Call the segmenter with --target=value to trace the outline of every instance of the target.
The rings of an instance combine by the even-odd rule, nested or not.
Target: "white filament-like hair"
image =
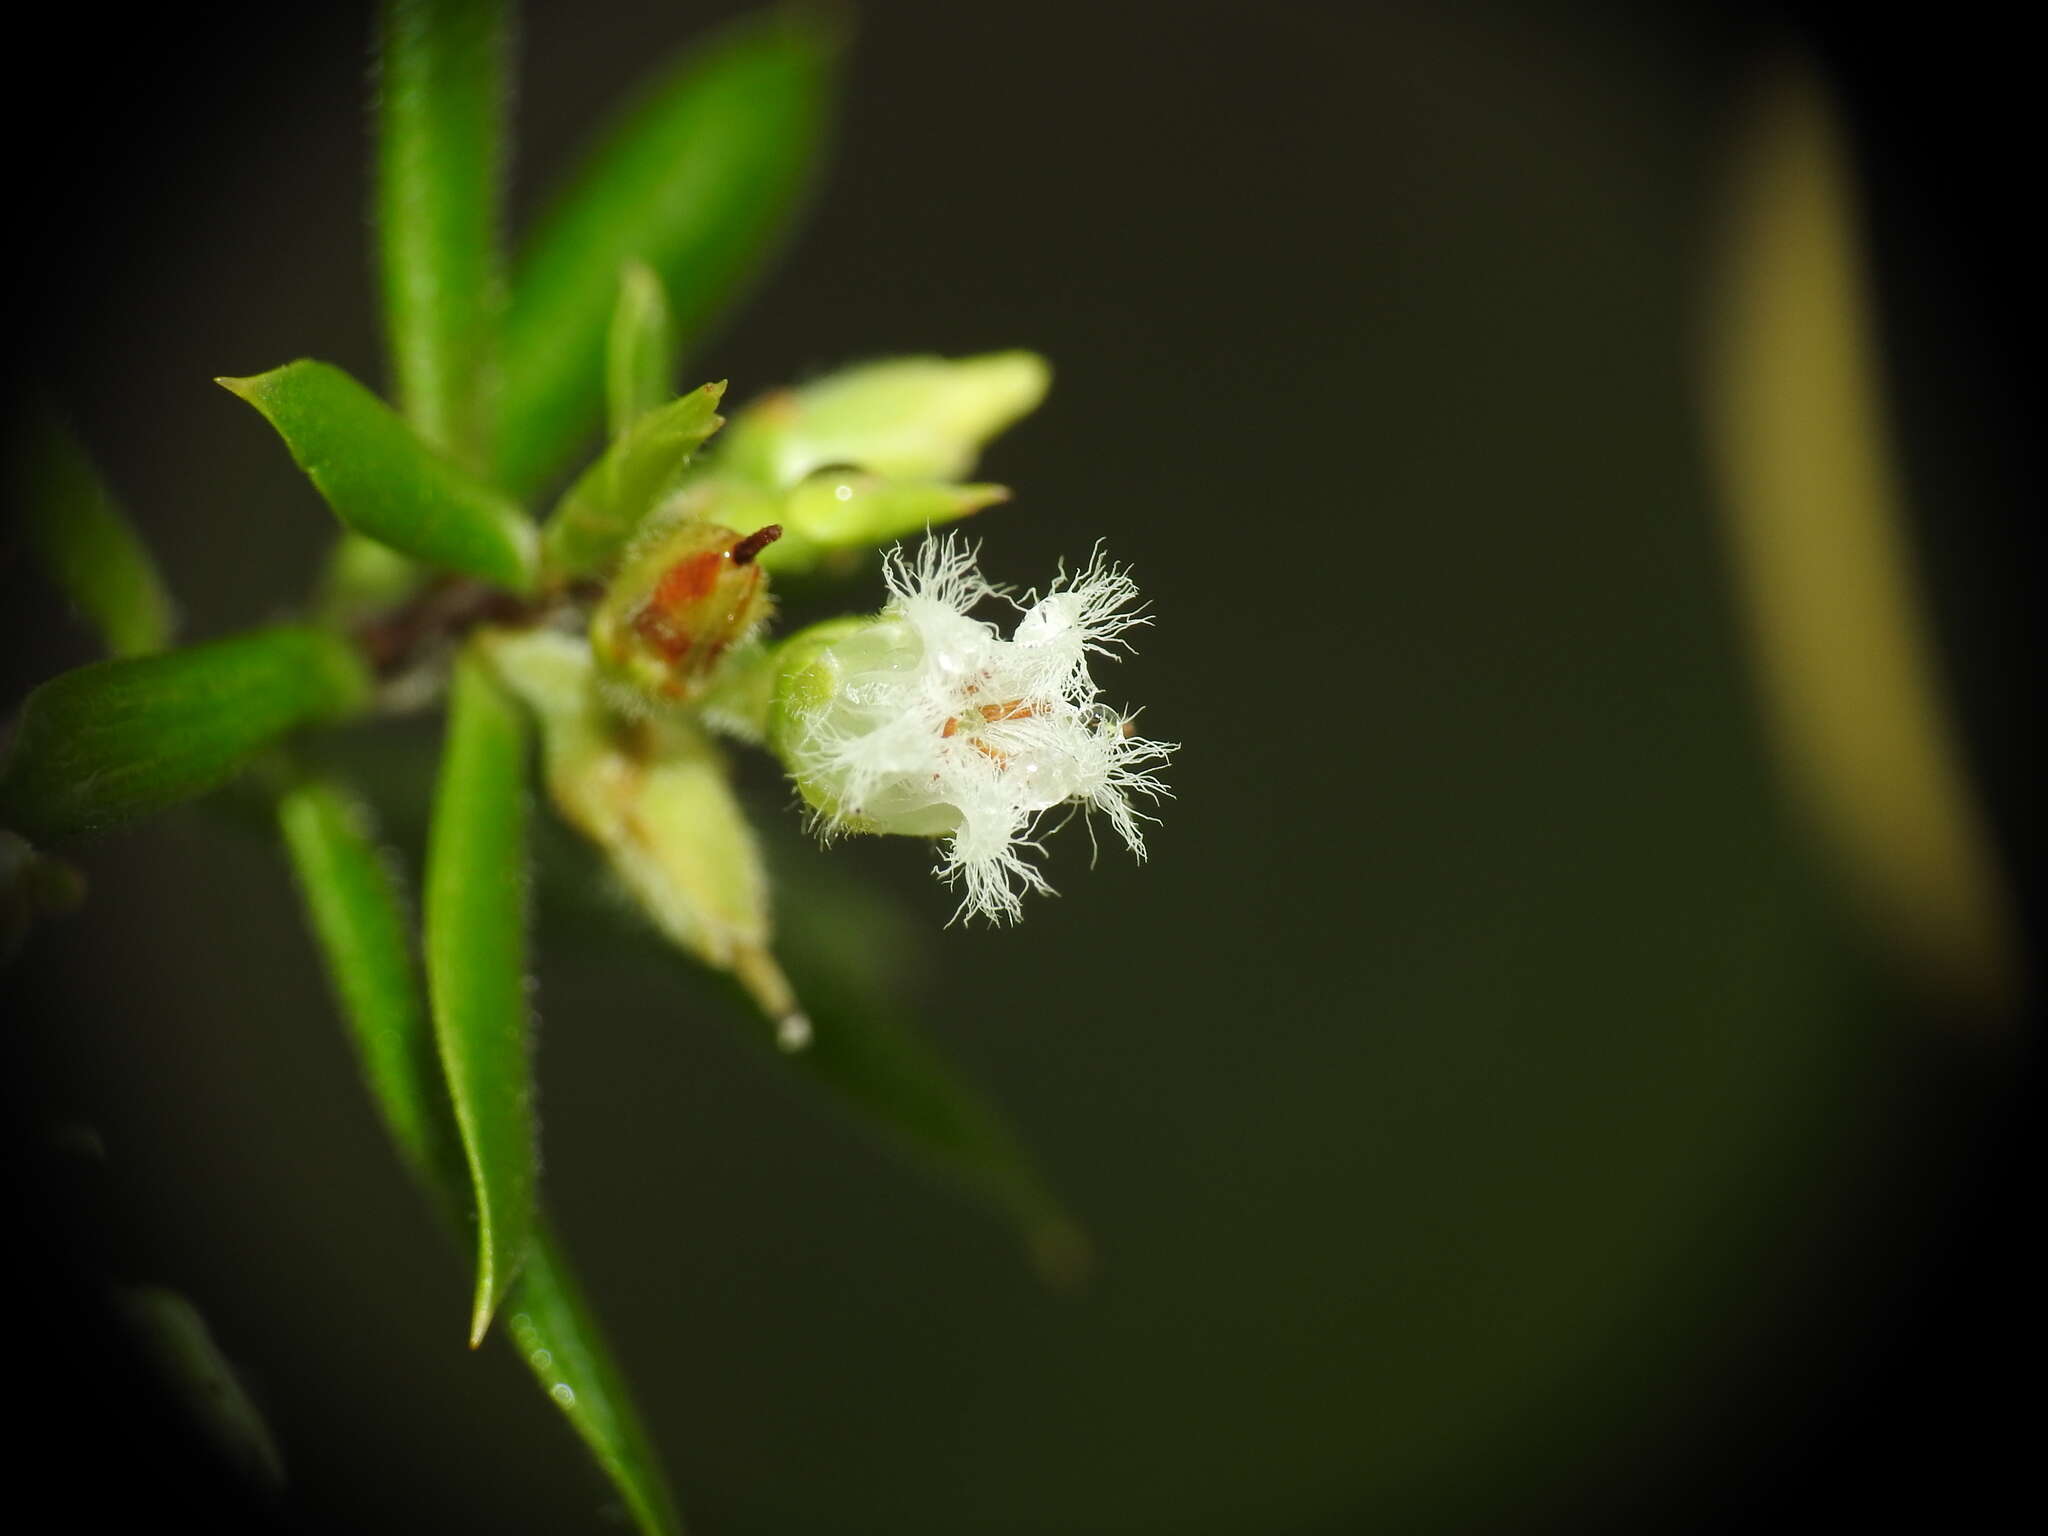
[[[1102,812],[1137,859],[1146,855],[1140,822],[1153,819],[1133,807],[1132,795],[1156,798],[1167,793],[1155,769],[1175,748],[1134,734],[1129,717],[1101,703],[1088,660],[1127,647],[1125,631],[1148,622],[1128,570],[1110,563],[1098,549],[1084,567],[1018,599],[987,582],[978,570],[975,548],[951,536],[926,539],[913,554],[891,550],[883,571],[891,597],[876,625],[832,647],[836,684],[829,699],[800,720],[789,750],[792,770],[815,792],[824,831],[849,828],[944,838],[936,874],[965,888],[957,916],[1016,921],[1025,891],[1051,892],[1045,878],[1023,855],[1044,852],[1037,839],[1047,814],[1067,805]],[[970,611],[990,597],[1011,601],[1021,614],[1010,638]]]

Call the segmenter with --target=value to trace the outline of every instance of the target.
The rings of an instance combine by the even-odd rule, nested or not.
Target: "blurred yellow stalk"
[[[1736,576],[1767,709],[1794,793],[1843,861],[1859,902],[1901,960],[1944,997],[2002,1016],[2017,1002],[2023,983],[2016,935],[1993,856],[1963,768],[1914,581],[1898,474],[1889,451],[1849,161],[1826,88],[1806,66],[1785,62],[1761,80],[1737,139],[1708,360],[1708,404]]]

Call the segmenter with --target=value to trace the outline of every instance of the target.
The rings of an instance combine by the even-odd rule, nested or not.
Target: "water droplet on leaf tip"
[[[801,1013],[792,1013],[779,1020],[776,1027],[776,1043],[784,1052],[795,1052],[804,1049],[811,1041],[813,1032],[811,1023],[807,1016]]]

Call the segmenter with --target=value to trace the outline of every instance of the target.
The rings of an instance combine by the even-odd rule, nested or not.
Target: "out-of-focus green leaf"
[[[364,808],[331,784],[309,783],[289,791],[279,804],[280,820],[312,921],[374,1097],[404,1158],[452,1230],[466,1234],[472,1209],[470,1179],[406,934],[406,920],[398,882],[379,853]],[[506,1300],[510,1340],[585,1442],[631,1512],[641,1536],[676,1536],[682,1528],[667,1484],[618,1367],[551,1231],[538,1217],[526,1266]]]
[[[347,643],[329,631],[282,626],[155,656],[105,661],[63,675],[35,690],[26,702],[11,753],[0,773],[0,821],[39,843],[104,830],[203,793],[228,780],[250,755],[297,725],[347,714],[367,702],[370,684],[363,666]]]
[[[798,11],[775,11],[745,21],[667,69],[604,132],[578,172],[554,199],[516,264],[505,333],[498,457],[500,482],[516,493],[528,493],[561,467],[597,424],[602,404],[606,341],[620,270],[633,259],[644,260],[666,284],[678,344],[686,349],[743,283],[758,274],[764,254],[786,226],[822,141],[836,37],[824,18]]]
[[[650,510],[673,485],[698,448],[723,424],[716,410],[727,385],[722,381],[710,383],[641,416],[569,490],[546,526],[543,543],[545,563],[553,575],[599,574],[613,564]]]
[[[168,591],[148,551],[74,437],[54,420],[37,414],[16,435],[9,454],[10,499],[22,515],[34,546],[56,585],[101,634],[108,650],[123,657],[158,651],[169,643],[175,618]]]
[[[549,1228],[537,1229],[528,1263],[506,1304],[508,1329],[512,1341],[549,1396],[565,1415],[624,1499],[637,1529],[645,1536],[678,1536],[683,1526],[655,1454],[603,1336]]]
[[[433,572],[387,546],[349,531],[334,542],[319,578],[314,609],[323,623],[342,628],[351,628],[400,604],[420,590],[431,578]]]
[[[770,864],[782,892],[780,949],[813,1020],[813,1037],[805,1050],[787,1053],[767,1028],[753,1032],[783,1066],[812,1080],[844,1109],[934,1171],[963,1184],[1011,1218],[1042,1278],[1064,1289],[1084,1282],[1092,1261],[1086,1234],[1047,1184],[1026,1148],[1001,1114],[937,1052],[908,1018],[903,957],[916,952],[919,932],[906,914],[787,837],[769,839]]]
[[[368,808],[335,784],[309,780],[290,789],[278,801],[279,824],[344,1018],[348,1025],[369,1087],[391,1137],[418,1177],[442,1202],[450,1219],[462,1225],[469,1210],[466,1166],[452,1120],[432,1032],[416,978],[408,925],[393,868],[376,844]]]
[[[1086,1236],[1053,1196],[1010,1127],[882,998],[870,1007],[829,1015],[811,994],[809,981],[799,978],[813,1009],[813,1036],[806,1050],[779,1052],[780,1059],[817,1082],[856,1113],[938,1171],[961,1180],[1011,1216],[1041,1274],[1053,1285],[1070,1286],[1084,1279],[1091,1260]]]
[[[256,377],[216,380],[259,410],[284,439],[293,456],[341,521],[353,530],[410,556],[520,592],[531,591],[536,576],[537,534],[523,510],[431,449],[397,414],[340,368],[302,359]]]
[[[1707,370],[1707,420],[1723,483],[1725,521],[1758,675],[1789,784],[1848,872],[1855,897],[1897,958],[1928,986],[1996,1019],[2012,1015],[2029,989],[2025,951],[1992,834],[1973,791],[1913,564],[1898,457],[1884,409],[1882,351],[1875,333],[1851,154],[1839,110],[1812,66],[1787,59],[1756,83],[1751,116],[1736,139]]]
[[[487,471],[496,338],[504,297],[500,236],[509,8],[502,0],[387,0],[382,4],[378,128],[377,200],[386,333],[400,408],[425,440],[473,470]]]
[[[633,260],[623,270],[607,340],[606,359],[606,399],[609,434],[616,439],[642,415],[671,398],[675,347],[673,318],[660,277],[643,262]]]
[[[273,1490],[283,1487],[286,1472],[273,1434],[218,1345],[203,1315],[189,1299],[174,1290],[153,1286],[120,1287],[114,1294],[115,1305],[145,1354],[208,1443],[253,1486]]]
[[[33,925],[41,918],[73,911],[85,898],[85,880],[81,873],[66,862],[42,853],[16,834],[0,826],[0,966],[13,959]]]
[[[928,356],[892,358],[848,368],[752,402],[737,414],[720,448],[718,470],[765,487],[785,489],[825,467],[849,466],[901,480],[951,480],[970,471],[986,443],[1039,406],[1051,384],[1050,367],[1042,357],[1028,351],[1010,351],[956,359]]]
[[[534,1217],[537,1158],[531,1077],[526,940],[526,724],[521,706],[501,690],[484,660],[467,653],[457,661],[450,692],[448,729],[430,834],[426,878],[426,959],[436,1040],[475,1195],[478,1257],[470,1342],[477,1344],[528,1253]]]

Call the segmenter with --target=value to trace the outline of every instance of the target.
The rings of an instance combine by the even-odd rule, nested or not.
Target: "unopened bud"
[[[775,488],[788,487],[827,466],[853,466],[877,475],[909,480],[950,480],[970,471],[983,445],[1039,405],[1049,385],[1051,372],[1043,359],[1029,352],[1013,351],[953,360],[929,356],[893,359],[848,369],[760,400],[734,419],[719,459],[723,471]]]
[[[774,523],[744,535],[722,525],[684,519],[659,530],[629,555],[593,616],[589,634],[596,657],[614,679],[627,685],[633,694],[679,703],[700,695],[731,650],[745,640],[769,613],[771,604],[758,556],[781,535]]]
[[[674,719],[623,720],[604,706],[589,649],[576,637],[545,631],[490,635],[487,652],[505,683],[531,707],[541,722],[548,792],[563,816],[603,850],[628,893],[665,936],[706,965],[731,973],[775,1024],[779,1041],[792,1050],[808,1039],[810,1026],[772,955],[769,887],[752,831],[733,793],[725,763],[712,741],[696,726]]]

